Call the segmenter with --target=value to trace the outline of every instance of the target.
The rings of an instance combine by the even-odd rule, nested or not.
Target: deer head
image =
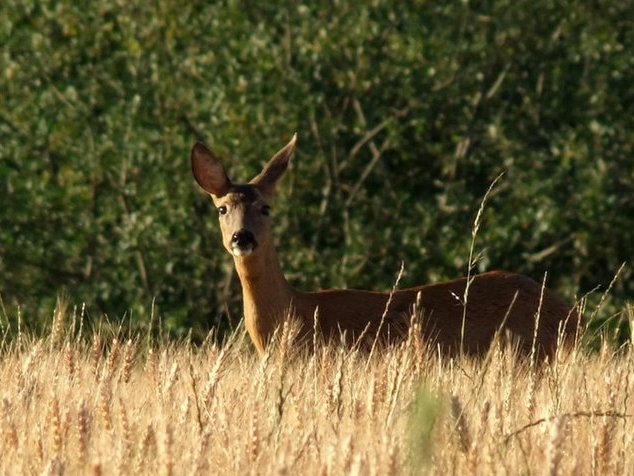
[[[272,236],[269,215],[276,185],[278,181],[284,173],[295,151],[296,135],[294,135],[290,142],[275,154],[258,175],[246,184],[234,184],[228,176],[222,164],[212,151],[199,142],[193,146],[191,153],[191,162],[194,178],[203,190],[210,194],[214,204],[218,209],[223,245],[233,256],[242,259],[257,255],[260,251],[272,245]]]

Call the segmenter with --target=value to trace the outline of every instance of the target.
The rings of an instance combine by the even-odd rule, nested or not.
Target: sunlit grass
[[[316,351],[302,353],[290,346],[288,332],[283,331],[269,353],[259,358],[241,330],[222,343],[211,337],[203,346],[154,340],[142,335],[129,337],[120,331],[104,330],[82,335],[59,313],[48,337],[36,338],[23,333],[4,340],[0,356],[0,474],[132,474],[498,474],[622,474],[634,466],[633,435],[631,431],[633,358],[630,344],[616,352],[608,343],[590,354],[579,349],[557,355],[553,363],[532,368],[507,349],[496,348],[487,359],[437,357],[412,336],[401,345],[375,352],[372,356],[340,346],[317,345]]]

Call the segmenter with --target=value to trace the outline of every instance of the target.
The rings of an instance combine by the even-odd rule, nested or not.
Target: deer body
[[[232,255],[242,287],[245,325],[257,351],[263,352],[276,329],[290,316],[299,322],[300,338],[310,336],[315,329],[326,340],[344,337],[351,343],[379,340],[385,342],[398,340],[406,334],[414,311],[422,314],[422,337],[447,352],[454,353],[460,348],[469,353],[481,353],[488,348],[499,328],[503,326],[519,339],[520,350],[526,353],[531,350],[534,340],[541,353],[552,354],[557,346],[559,331],[567,341],[575,337],[579,320],[577,313],[554,293],[527,277],[517,274],[497,271],[480,274],[471,278],[465,307],[461,301],[465,294],[467,277],[439,283],[400,290],[393,293],[347,289],[304,292],[294,289],[285,279],[273,243],[269,217],[270,203],[273,197],[275,185],[285,170],[295,148],[295,136],[290,143],[278,152],[258,176],[248,184],[233,185],[220,162],[203,144],[196,144],[192,150],[192,170],[199,185],[210,194],[219,211],[224,246]]]

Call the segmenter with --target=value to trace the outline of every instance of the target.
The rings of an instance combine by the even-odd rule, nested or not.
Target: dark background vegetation
[[[214,209],[192,182],[188,149],[200,138],[224,157],[232,178],[246,180],[297,131],[299,150],[274,207],[279,252],[291,283],[305,289],[324,287],[391,288],[402,261],[406,264],[402,287],[466,274],[472,224],[483,194],[497,175],[506,172],[489,200],[476,245],[478,270],[505,269],[525,273],[540,281],[548,270],[548,283],[571,301],[599,285],[605,287],[634,250],[634,10],[632,2],[499,1],[479,2],[297,2],[53,1],[8,0],[0,8],[0,292],[11,316],[19,304],[24,322],[49,319],[58,293],[65,291],[73,304],[85,302],[91,319],[130,317],[133,322],[147,322],[153,299],[165,325],[179,332],[193,327],[197,332],[240,319],[240,294],[231,259],[221,247]],[[626,266],[612,291],[603,319],[624,308],[634,294],[631,266]]]

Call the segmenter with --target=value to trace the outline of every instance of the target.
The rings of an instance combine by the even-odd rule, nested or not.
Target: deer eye
[[[227,212],[227,207],[225,206],[219,206],[218,209],[219,215],[225,215]]]
[[[266,205],[264,205],[261,209],[261,213],[264,215],[268,216],[270,213],[270,206]]]

